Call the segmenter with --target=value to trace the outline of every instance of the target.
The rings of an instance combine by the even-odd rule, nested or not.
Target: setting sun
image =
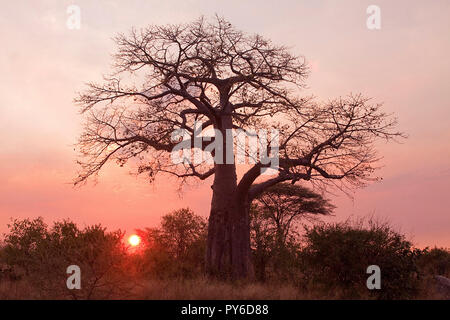
[[[131,235],[128,239],[129,244],[132,246],[138,246],[140,243],[141,242],[141,238],[138,236],[134,234],[135,235]]]

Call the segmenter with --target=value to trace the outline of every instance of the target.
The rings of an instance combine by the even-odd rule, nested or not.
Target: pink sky
[[[201,215],[208,215],[210,200],[210,182],[189,187],[181,194],[177,193],[176,181],[163,181],[150,186],[143,177],[138,178],[128,175],[127,168],[108,167],[101,175],[98,184],[75,189],[69,184],[76,172],[74,144],[80,131],[81,118],[72,102],[77,91],[82,90],[84,82],[101,79],[101,75],[110,71],[110,54],[115,51],[111,38],[118,32],[126,32],[133,26],[188,22],[202,15],[212,17],[216,12],[244,31],[261,34],[278,43],[291,46],[293,52],[305,56],[312,68],[306,92],[324,99],[360,92],[385,103],[386,110],[395,112],[400,122],[400,129],[410,134],[403,144],[380,145],[384,168],[378,172],[385,180],[355,193],[353,200],[342,194],[333,198],[338,207],[336,215],[328,220],[339,221],[351,216],[375,215],[389,220],[412,238],[418,246],[450,246],[450,94],[450,1],[440,1],[295,1],[227,1],[221,5],[208,1],[54,1],[3,2],[0,17],[2,48],[0,52],[0,66],[2,73],[0,80],[0,134],[1,138],[0,159],[0,232],[5,232],[10,217],[30,217],[43,216],[48,222],[69,217],[82,225],[100,222],[111,229],[120,228],[129,232],[136,228],[155,225],[162,214],[186,205]],[[382,30],[371,31],[366,28],[366,9],[371,3],[381,7]],[[67,6],[74,3],[81,7],[81,30],[69,30],[66,26]]]

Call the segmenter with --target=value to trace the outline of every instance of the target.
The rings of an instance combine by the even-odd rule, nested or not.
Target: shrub
[[[202,217],[195,215],[193,211],[188,208],[184,208],[172,212],[162,217],[160,228],[148,228],[144,230],[138,230],[137,232],[144,241],[145,248],[142,255],[144,260],[143,271],[151,275],[161,278],[177,276],[178,277],[188,277],[200,274],[203,272],[207,232],[207,221]]]
[[[393,230],[388,224],[369,221],[367,227],[362,221],[354,222],[348,221],[343,223],[322,224],[311,227],[305,227],[305,246],[300,255],[302,272],[305,276],[305,282],[315,286],[326,295],[338,298],[367,298],[390,299],[401,299],[414,297],[417,292],[419,283],[415,261],[415,253],[410,242],[405,240],[405,236]],[[368,265],[378,265],[381,270],[381,290],[367,290],[366,281],[369,276],[366,272]]]
[[[67,221],[57,222],[50,228],[44,223],[42,217],[33,220],[27,219],[13,221],[9,226],[9,232],[5,236],[5,246],[3,252],[3,257],[7,265],[23,271],[26,278],[38,291],[40,296],[48,298],[55,297],[59,298],[66,297],[77,299],[82,298],[86,299],[105,298],[118,295],[123,295],[125,288],[130,284],[128,271],[125,266],[127,253],[122,241],[123,235],[122,231],[109,232],[99,225],[89,226],[81,230],[73,222]],[[68,290],[66,285],[67,275],[66,270],[69,265],[78,265],[81,270],[81,290]]]
[[[426,248],[419,253],[417,260],[419,261],[417,262],[420,272],[424,275],[432,275],[430,276],[439,275],[444,276],[450,279],[450,250],[445,248],[438,248],[436,247],[432,249]]]

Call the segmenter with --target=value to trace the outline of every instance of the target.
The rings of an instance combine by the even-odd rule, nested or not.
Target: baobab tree
[[[373,175],[378,159],[374,144],[378,138],[390,140],[402,134],[395,131],[396,119],[383,112],[380,104],[373,104],[361,95],[354,95],[325,102],[317,102],[313,97],[300,96],[309,70],[304,59],[291,53],[286,47],[276,45],[259,35],[249,35],[234,28],[229,22],[217,17],[211,24],[202,18],[189,24],[160,26],[154,26],[118,35],[115,39],[118,49],[114,57],[114,72],[101,83],[91,83],[76,99],[86,120],[78,145],[80,153],[80,171],[75,183],[79,184],[96,175],[107,162],[116,161],[120,166],[132,161],[138,173],[147,174],[150,179],[161,173],[171,174],[183,181],[192,178],[203,180],[213,178],[206,258],[206,268],[210,274],[229,275],[242,278],[251,275],[249,218],[250,202],[268,187],[284,181],[296,182],[302,180],[309,181],[323,187],[331,184],[341,188],[360,186],[374,179]],[[263,170],[274,165],[260,160],[254,161],[238,179],[235,162],[234,139],[217,139],[215,150],[209,149],[205,140],[197,147],[193,142],[191,147],[214,155],[220,150],[228,161],[172,162],[171,152],[180,141],[173,139],[173,132],[183,130],[189,134],[192,142],[199,135],[194,126],[197,122],[202,122],[202,129],[214,128],[215,134],[209,137],[213,142],[218,133],[225,137],[230,129],[240,129],[254,132],[262,128],[278,130],[278,150],[269,149],[277,155],[276,174],[260,178]]]

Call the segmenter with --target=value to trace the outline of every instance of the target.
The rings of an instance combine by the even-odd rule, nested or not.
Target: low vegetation
[[[252,256],[255,278],[237,281],[212,279],[205,275],[204,261],[207,236],[207,221],[186,207],[163,216],[159,227],[142,229],[135,232],[142,239],[140,245],[132,248],[126,241],[122,231],[108,231],[100,225],[89,226],[82,229],[69,220],[56,222],[50,227],[41,218],[13,220],[4,236],[0,251],[0,299],[440,299],[449,297],[437,289],[435,275],[450,277],[450,251],[444,248],[418,249],[399,232],[386,223],[369,220],[348,221],[336,223],[323,223],[316,217],[331,213],[333,206],[320,196],[306,189],[278,186],[276,192],[284,198],[271,203],[272,196],[259,198],[252,207],[251,232]],[[67,276],[66,269],[70,265],[80,266],[82,286],[80,290],[69,290],[66,285]],[[368,265],[378,265],[381,270],[381,290],[367,290],[366,281],[369,276],[366,272]],[[296,199],[297,206],[289,205],[292,199]]]

